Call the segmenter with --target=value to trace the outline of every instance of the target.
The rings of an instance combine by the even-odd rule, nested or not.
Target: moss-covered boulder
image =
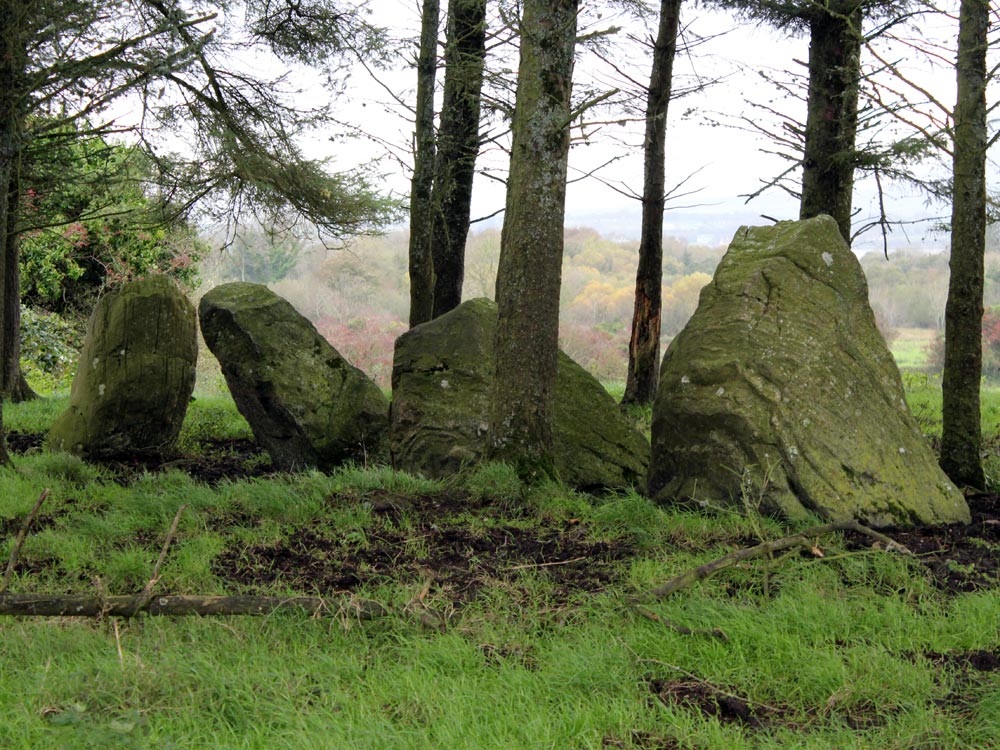
[[[177,439],[194,386],[197,349],[195,308],[174,283],[162,275],[129,283],[100,299],[91,316],[71,392],[69,408],[56,420],[48,435],[49,447],[88,457],[103,457],[134,453],[161,453],[170,449]]]
[[[497,321],[497,306],[487,299],[474,299],[432,321],[411,329],[396,340],[393,366],[390,447],[395,468],[435,477],[445,476],[482,457],[486,448],[490,386],[494,368],[494,339]],[[560,351],[558,363],[555,404],[556,468],[564,482],[583,489],[625,488],[643,483],[649,451],[647,440],[629,425],[613,400],[596,379]]]
[[[717,504],[748,504],[796,519],[811,513],[834,519],[854,518],[875,525],[936,524],[969,521],[969,511],[963,497],[944,475],[908,409],[897,367],[876,327],[861,266],[827,215],[804,221],[740,229],[700,299],[698,310],[665,352],[653,417],[649,491],[656,500],[692,499]]]
[[[376,384],[361,371],[346,361],[291,304],[264,286],[250,283],[232,283],[218,286],[203,296],[199,308],[200,327],[209,349],[216,356],[239,411],[246,418],[258,442],[268,451],[275,465],[285,470],[316,468],[327,471],[349,460],[365,462],[385,460],[389,403]]]

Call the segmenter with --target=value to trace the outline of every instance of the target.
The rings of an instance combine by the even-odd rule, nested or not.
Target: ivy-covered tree
[[[433,230],[434,219],[433,202],[433,187],[436,149],[434,121],[434,102],[437,66],[437,37],[440,8],[439,0],[423,0],[421,15],[421,33],[416,63],[417,73],[417,92],[414,129],[414,163],[411,181],[410,208],[409,267],[410,281],[410,302],[409,323],[411,327],[430,320],[433,316],[434,293]]]
[[[994,45],[998,9],[987,0],[961,0],[956,19],[953,3],[943,8],[927,3],[920,7],[925,15],[956,21],[955,67],[956,95],[954,106],[892,57],[872,50],[874,58],[888,75],[888,82],[872,86],[871,103],[913,134],[908,141],[928,155],[939,157],[942,167],[950,167],[951,179],[909,179],[933,201],[950,205],[951,239],[943,353],[941,466],[955,483],[982,489],[986,483],[981,456],[982,443],[980,391],[983,368],[985,265],[988,220],[996,220],[997,201],[987,194],[987,152],[999,136],[991,130],[990,112],[997,104],[987,102],[987,92],[998,71],[988,58]],[[904,35],[893,40],[906,51],[906,58],[924,59],[937,67],[943,56],[939,46],[924,44]]]
[[[461,302],[466,238],[469,230],[472,188],[480,142],[480,115],[486,48],[486,0],[452,0],[448,4],[444,64],[443,101],[438,124],[435,128],[434,110],[440,6],[437,0],[424,0],[422,5],[421,38],[416,62],[417,72],[414,142],[414,168],[411,182],[409,258],[410,274],[410,326],[416,325],[448,312]]]
[[[442,109],[437,136],[437,152],[432,201],[433,208],[434,318],[442,315],[461,303],[465,269],[465,247],[470,225],[471,200],[476,161],[480,146],[480,116],[486,49],[486,0],[449,0],[448,23],[445,53],[445,76]]]

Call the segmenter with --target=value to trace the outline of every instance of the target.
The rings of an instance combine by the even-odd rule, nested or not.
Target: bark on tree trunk
[[[681,0],[662,0],[657,36],[654,44],[652,68],[647,98],[641,231],[626,385],[622,404],[648,404],[654,401],[658,378],[662,304],[661,295],[662,273],[663,217],[665,202],[665,166],[667,113],[672,90],[672,70],[675,57]]]
[[[0,242],[7,237],[7,228],[13,226],[16,215],[11,215],[11,208],[16,206],[16,202],[10,200],[9,192],[20,155],[20,113],[19,90],[24,68],[24,43],[18,22],[19,16],[23,11],[20,0],[0,0],[0,185],[4,192],[0,195]],[[7,317],[10,285],[7,278],[12,274],[16,274],[16,264],[12,269],[9,264],[10,257],[5,247],[0,250],[0,316]],[[10,464],[10,459],[7,450],[2,419],[2,406],[4,397],[0,388],[0,464]],[[0,320],[0,356],[9,350],[5,343],[9,335],[6,321]],[[19,300],[19,289],[14,293]]]
[[[496,290],[498,317],[495,351],[495,371],[490,410],[490,453],[493,458],[512,462],[527,479],[553,473],[553,405],[558,346],[558,326],[572,79],[578,0],[524,0],[521,24],[521,43],[510,168]]]
[[[10,308],[11,286],[8,282],[11,275],[10,256],[5,247],[0,249],[0,293],[0,312],[5,320],[0,321],[0,354],[4,359],[0,373],[0,383],[6,376],[8,369],[6,357],[10,349],[8,343],[12,334],[6,318]],[[4,93],[0,93],[0,99],[6,100],[0,103],[0,185],[9,185],[12,166],[16,152],[16,131],[14,121],[5,114],[9,109],[8,97]],[[2,418],[2,405],[9,397],[0,387],[0,465],[10,465],[11,461],[6,444],[6,438]],[[0,227],[6,227],[11,220],[10,211],[10,201],[0,199]],[[3,55],[3,45],[0,41],[0,55]],[[4,85],[0,79],[0,88]],[[0,74],[4,80],[6,75]],[[0,67],[6,67],[1,62]]]
[[[836,220],[841,233],[847,242],[851,242],[851,222],[860,71],[861,32],[862,12],[856,0],[834,4],[842,7],[815,11],[810,22],[809,79],[807,117],[805,135],[800,218],[804,219],[828,213]]]
[[[433,291],[434,287],[432,249],[433,216],[432,197],[435,155],[434,132],[434,98],[437,62],[437,36],[439,16],[439,0],[423,0],[421,38],[417,64],[417,98],[416,109],[414,171],[411,182],[409,255],[410,301],[409,323],[411,327],[430,320],[433,313]]]
[[[20,200],[19,158],[12,166],[12,175],[8,191],[7,230],[5,234],[4,251],[6,259],[6,271],[4,275],[4,334],[2,350],[2,377],[0,383],[4,397],[8,402],[19,403],[35,399],[37,395],[31,388],[24,377],[20,364],[20,273],[18,236],[16,227]]]
[[[471,199],[476,159],[479,149],[479,131],[481,96],[485,55],[486,0],[452,0],[449,4],[448,34],[445,57],[445,78],[443,104],[437,140],[437,162],[433,191],[433,204],[435,208],[433,240],[434,287],[433,316],[437,317],[453,309],[461,303],[464,274],[464,254],[470,219]]]
[[[942,386],[943,400],[942,468],[956,484],[984,489],[985,479],[980,455],[981,443],[980,383],[982,367],[982,333],[986,207],[986,184],[987,116],[986,99],[988,30],[990,13],[988,0],[961,0],[957,66],[957,100],[954,113],[953,200],[949,289],[945,314],[945,356]]]

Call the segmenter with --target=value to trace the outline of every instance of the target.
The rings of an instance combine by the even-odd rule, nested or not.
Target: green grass
[[[226,391],[225,393],[197,396],[189,406],[179,439],[179,447],[196,451],[203,440],[252,439],[252,434],[249,425],[236,409],[231,395]]]
[[[363,591],[389,608],[389,615],[369,622],[281,613],[259,618],[0,619],[0,748],[317,750],[348,748],[552,748],[819,749],[990,748],[1000,735],[1000,672],[976,672],[973,680],[934,655],[999,649],[1000,588],[949,598],[935,589],[921,563],[893,554],[851,551],[836,537],[820,540],[825,556],[745,563],[649,609],[661,619],[696,628],[720,628],[728,640],[680,633],[629,609],[627,598],[757,538],[782,536],[788,530],[772,519],[656,507],[634,492],[595,499],[556,485],[527,488],[503,465],[485,465],[447,482],[432,482],[384,469],[347,468],[330,476],[313,473],[204,486],[178,471],[141,475],[124,488],[103,471],[71,457],[40,452],[18,458],[16,469],[0,469],[0,523],[13,530],[45,487],[52,493],[21,555],[31,570],[10,583],[14,592],[94,592],[96,579],[110,593],[135,593],[147,580],[176,509],[187,504],[156,591],[209,594],[235,593],[213,564],[225,549],[249,555],[254,547],[321,531],[363,549],[389,533],[408,534],[413,545],[423,544],[409,511],[396,516],[374,512],[373,497],[436,497],[458,492],[489,508],[440,520],[476,534],[514,526],[628,548],[613,580],[595,590],[563,592],[547,568],[529,565],[484,583],[477,597],[450,612],[443,630],[425,627],[412,607],[422,582],[393,577]],[[200,396],[191,406],[182,441],[190,450],[211,439],[249,435],[229,400]],[[670,696],[664,686],[717,689],[742,697],[766,723],[757,728],[721,720]],[[37,402],[5,409],[10,428],[35,431],[60,410]],[[909,397],[934,419],[934,382],[909,379]],[[425,603],[441,611],[457,593],[433,582]],[[297,593],[278,581],[261,593]],[[0,561],[7,560],[12,542],[9,535],[0,546]]]
[[[941,412],[942,400],[940,375],[923,373],[905,372],[903,378],[907,400],[911,410],[926,435],[940,437],[941,429]],[[983,436],[989,440],[1000,436],[1000,384],[985,382],[980,391]]]
[[[927,366],[928,348],[937,334],[936,330],[921,328],[902,328],[898,332],[890,347],[898,366],[902,370],[921,370]]]

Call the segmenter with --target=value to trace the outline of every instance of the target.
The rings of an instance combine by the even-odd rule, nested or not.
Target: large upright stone
[[[91,315],[72,388],[69,408],[59,417],[49,432],[49,447],[89,457],[103,457],[132,453],[159,453],[172,447],[179,433],[194,386],[197,349],[195,307],[166,276],[156,276],[126,284],[119,289],[102,296]]]
[[[854,518],[878,526],[969,521],[969,511],[963,497],[943,474],[908,409],[897,367],[876,327],[861,266],[829,216],[740,229],[701,296],[697,312],[665,352],[653,417],[649,493],[657,500],[690,499],[718,504],[747,504],[798,519],[810,512],[833,519]]]
[[[488,407],[494,367],[494,339],[497,321],[497,306],[486,298],[468,301],[439,318],[411,329],[397,339],[394,356],[390,444],[394,467],[438,478],[455,472],[464,464],[479,460],[485,452],[488,427]],[[648,441],[627,422],[601,384],[567,356],[559,352],[555,402],[555,465],[563,481],[582,489],[625,488],[643,483],[648,459]]]
[[[314,467],[326,471],[352,459],[363,462],[385,459],[389,402],[371,379],[344,359],[291,304],[261,284],[231,283],[216,287],[202,297],[198,312],[205,341],[217,359],[239,410],[247,420],[258,442],[267,450],[276,466],[288,470]]]

